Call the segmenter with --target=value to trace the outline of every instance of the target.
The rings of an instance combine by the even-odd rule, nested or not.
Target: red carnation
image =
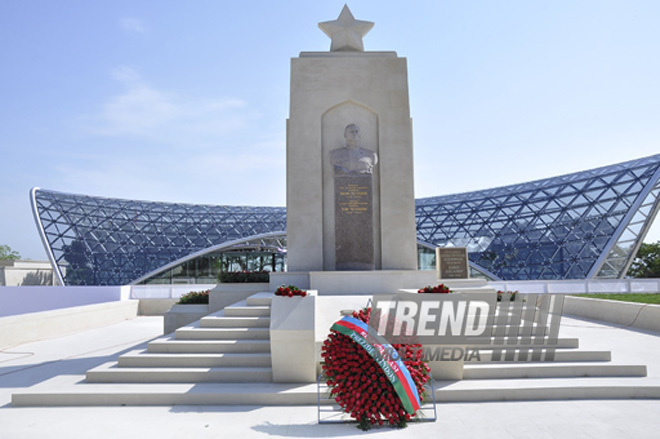
[[[323,344],[322,351],[324,373],[328,377],[327,384],[331,389],[331,394],[346,413],[358,421],[360,428],[367,429],[372,425],[386,421],[392,425],[403,427],[407,421],[405,412],[399,403],[399,398],[391,384],[380,367],[366,351],[350,338],[333,330]],[[417,389],[422,389],[429,378],[427,365],[421,361],[422,353],[419,345],[393,345],[395,349],[403,353],[402,360],[410,372]],[[368,323],[371,309],[365,309],[352,316]]]

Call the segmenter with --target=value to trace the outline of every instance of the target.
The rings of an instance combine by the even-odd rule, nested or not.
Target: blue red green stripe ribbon
[[[381,368],[392,385],[406,412],[412,415],[420,408],[420,398],[415,384],[407,368],[391,345],[381,336],[374,331],[370,331],[368,325],[360,320],[346,315],[340,320],[334,323],[331,329],[348,336],[364,349],[376,362]]]

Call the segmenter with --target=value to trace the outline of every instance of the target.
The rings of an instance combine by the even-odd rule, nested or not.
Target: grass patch
[[[579,294],[574,296],[581,297],[592,298],[621,301],[654,304],[660,304],[660,293],[655,293],[653,294]]]

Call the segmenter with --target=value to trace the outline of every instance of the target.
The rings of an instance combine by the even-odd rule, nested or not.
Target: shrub
[[[498,302],[505,301],[515,301],[518,293],[518,291],[504,291],[498,290],[497,293],[497,300]]]
[[[209,298],[210,290],[201,291],[197,292],[192,291],[181,296],[177,304],[209,304]]]

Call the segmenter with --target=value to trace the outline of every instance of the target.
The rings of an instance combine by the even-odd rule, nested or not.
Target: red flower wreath
[[[344,411],[357,420],[362,430],[368,430],[373,424],[387,422],[391,425],[403,428],[411,417],[405,410],[395,390],[376,361],[360,346],[348,336],[332,330],[322,347],[323,371],[327,378],[327,384],[331,389],[331,394]],[[394,343],[393,347],[399,353],[413,380],[420,396],[424,393],[424,386],[429,379],[429,366],[422,361],[423,353],[420,344],[399,345]],[[367,309],[353,313],[353,317],[368,323],[371,309]]]
[[[418,290],[418,293],[438,293],[442,294],[451,293],[453,292],[450,288],[443,284],[439,284],[439,285],[433,287],[429,286],[427,286]]]
[[[282,285],[276,290],[275,295],[280,296],[286,297],[290,297],[299,296],[306,297],[307,293],[306,291],[302,290],[297,287],[292,285],[286,286]]]

